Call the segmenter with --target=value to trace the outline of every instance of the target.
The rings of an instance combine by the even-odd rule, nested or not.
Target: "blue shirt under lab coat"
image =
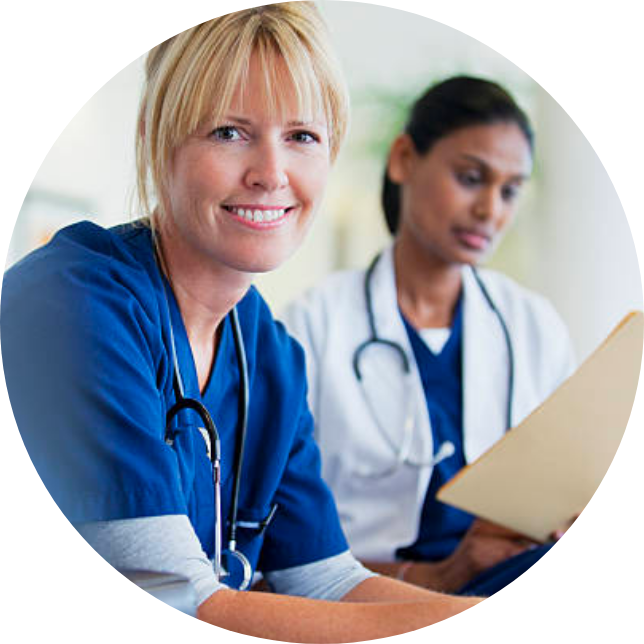
[[[454,455],[443,460],[434,467],[422,510],[418,536],[414,543],[396,552],[401,559],[428,561],[440,561],[452,554],[474,521],[474,517],[466,512],[438,501],[435,496],[440,488],[466,465],[463,447],[462,402],[462,296],[456,309],[449,339],[438,355],[431,351],[411,324],[403,318],[404,323],[419,371],[431,419],[434,445],[438,450],[443,442],[451,441],[455,448]],[[460,595],[489,596],[508,585],[532,566],[551,548],[553,544],[547,544],[525,551],[499,563],[478,575],[456,591]]]
[[[436,496],[439,489],[466,465],[463,444],[462,397],[462,296],[456,307],[449,338],[439,353],[435,353],[427,346],[413,326],[403,317],[404,323],[419,371],[431,420],[431,430],[433,434],[433,443],[436,453],[444,442],[451,442],[454,446],[454,454],[434,466],[422,510],[418,536],[414,543],[397,551],[397,555],[402,559],[439,561],[449,556],[456,548],[473,521],[472,515],[436,500]]]
[[[174,403],[169,311],[186,395],[202,401],[211,413],[220,433],[222,450],[222,515],[226,524],[231,500],[239,405],[239,372],[229,320],[225,321],[211,377],[201,396],[187,336],[176,301],[164,294],[164,283],[156,263],[149,229],[138,224],[106,230],[85,221],[60,231],[51,242],[6,271],[2,296],[2,351],[8,389],[17,424],[33,463],[55,502],[72,523],[175,514],[187,514],[206,554],[213,556],[214,543],[213,475],[205,444],[191,411],[181,415],[174,447],[164,441],[166,413]],[[307,406],[304,358],[301,348],[272,317],[268,307],[253,287],[237,306],[249,369],[250,409],[239,501],[239,521],[262,521],[277,503],[275,517],[264,533],[241,528],[237,544],[258,570],[271,571],[316,561],[347,550],[331,495],[320,477],[319,453],[312,439],[313,422]]]

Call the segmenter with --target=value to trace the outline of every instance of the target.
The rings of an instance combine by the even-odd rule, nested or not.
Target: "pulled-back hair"
[[[532,150],[534,142],[534,135],[528,118],[509,93],[498,84],[482,79],[464,76],[458,76],[445,80],[427,90],[413,105],[408,122],[404,130],[410,137],[417,153],[424,156],[437,141],[462,128],[479,125],[488,125],[500,123],[514,123],[521,129]],[[395,234],[398,228],[400,204],[400,186],[392,181],[385,169],[381,199],[389,232]]]

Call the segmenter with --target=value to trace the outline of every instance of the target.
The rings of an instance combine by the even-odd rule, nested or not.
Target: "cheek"
[[[200,150],[191,155],[186,155],[183,162],[178,169],[177,178],[184,193],[191,199],[201,196],[218,193],[229,184],[237,171],[239,163],[223,154],[214,154],[207,150]]]
[[[516,215],[517,210],[515,206],[510,206],[504,211],[503,216],[499,218],[499,222],[497,228],[500,232],[504,232],[513,222]]]
[[[232,176],[235,172],[235,166],[232,164],[218,163],[210,162],[200,164],[193,167],[186,178],[186,181],[190,187],[192,192],[203,196],[220,192],[232,182]]]
[[[307,202],[313,207],[317,207],[321,201],[327,185],[330,172],[330,165],[327,161],[321,160],[307,164],[303,164],[298,168],[297,175],[297,180],[301,195],[302,200]]]
[[[325,191],[328,181],[328,169],[326,169],[319,174],[314,182],[313,181],[312,188],[313,198],[316,203],[320,202],[324,195]]]
[[[461,198],[444,179],[429,176],[422,181],[415,182],[409,191],[408,198],[410,209],[416,213],[416,217],[421,219],[427,226],[438,222],[451,219],[451,215],[458,207]]]

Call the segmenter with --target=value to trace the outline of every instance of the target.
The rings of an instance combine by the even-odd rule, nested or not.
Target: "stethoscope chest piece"
[[[239,419],[239,426],[236,432],[237,441],[231,504],[228,522],[227,547],[223,546],[221,444],[217,427],[209,411],[201,401],[186,395],[178,358],[171,313],[169,293],[171,289],[169,281],[164,281],[165,301],[168,319],[173,368],[173,385],[175,397],[175,403],[166,414],[164,439],[167,445],[173,447],[180,430],[174,425],[180,413],[190,411],[198,416],[201,425],[197,427],[205,443],[207,454],[212,466],[214,501],[214,550],[212,563],[216,578],[230,587],[244,590],[249,589],[253,574],[251,563],[245,555],[237,549],[238,508],[249,410],[249,382],[248,367],[241,328],[237,308],[233,307],[228,316],[232,329],[240,379],[240,395],[238,403]],[[271,519],[277,506],[274,506],[266,520],[257,525],[263,530]],[[160,252],[156,256],[161,274],[164,260]]]
[[[234,544],[228,543],[229,547],[223,550],[221,554],[222,571],[220,577],[222,582],[230,587],[243,591],[249,589],[252,579],[253,574],[252,567],[248,559],[243,552],[237,550]]]

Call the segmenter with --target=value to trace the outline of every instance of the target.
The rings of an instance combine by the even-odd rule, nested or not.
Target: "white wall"
[[[578,350],[582,356],[599,342],[629,309],[642,307],[642,287],[637,257],[630,229],[618,196],[608,175],[591,145],[580,130],[548,94],[543,93],[538,107],[542,127],[540,139],[544,190],[541,203],[544,219],[538,242],[540,254],[534,266],[534,284],[547,293],[574,332]]]
[[[33,184],[44,191],[81,195],[95,204],[98,216],[105,221],[113,221],[121,218],[126,209],[126,197],[132,185],[134,168],[133,139],[135,128],[139,91],[142,75],[141,60],[130,65],[108,82],[74,117],[48,155]]]
[[[580,357],[584,357],[628,309],[642,307],[641,284],[634,247],[620,202],[606,173],[587,140],[553,98],[515,65],[481,43],[442,24],[408,13],[374,5],[326,2],[323,6],[350,85],[354,102],[353,123],[347,144],[337,163],[324,206],[305,245],[281,270],[257,279],[261,289],[276,309],[337,266],[362,266],[387,240],[378,203],[383,158],[364,155],[364,142],[383,139],[382,111],[371,96],[377,92],[414,96],[432,81],[456,73],[483,75],[505,84],[530,114],[537,132],[537,169],[515,229],[508,236],[493,264],[551,298],[569,325]],[[79,111],[55,143],[38,172],[16,228],[8,262],[15,260],[27,247],[29,239],[43,239],[42,227],[55,229],[86,212],[105,226],[129,218],[134,184],[133,136],[143,61],[136,60],[104,85]]]

